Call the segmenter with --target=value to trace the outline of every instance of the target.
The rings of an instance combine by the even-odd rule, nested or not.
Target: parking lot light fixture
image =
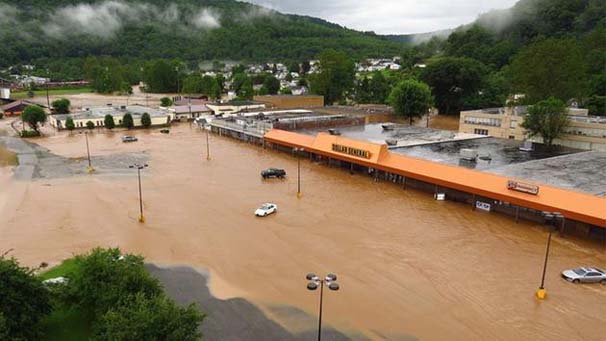
[[[318,323],[318,341],[322,340],[321,339],[322,320],[323,306],[323,289],[326,285],[330,290],[334,291],[338,291],[340,288],[339,284],[336,281],[338,277],[334,274],[330,273],[326,275],[323,279],[319,277],[312,273],[306,274],[306,279],[308,280],[307,289],[311,291],[315,291],[319,286],[320,290],[319,318]]]
[[[134,164],[129,166],[129,168],[133,169],[133,168],[137,169],[138,181],[139,201],[140,214],[138,222],[143,223],[145,222],[145,220],[143,212],[142,195],[141,182],[141,170],[148,167],[148,165],[146,164]]]

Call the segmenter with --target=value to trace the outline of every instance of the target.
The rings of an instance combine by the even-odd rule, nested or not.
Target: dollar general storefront
[[[405,188],[412,188],[432,193],[438,199],[446,199],[464,203],[475,209],[498,212],[514,216],[516,220],[523,219],[544,223],[546,213],[559,213],[560,219],[554,223],[562,232],[580,234],[593,237],[606,239],[606,199],[586,194],[553,187],[527,183],[525,181],[410,157],[389,152],[387,145],[376,144],[323,133],[313,136],[275,129],[264,134],[264,143],[266,147],[293,153],[299,153],[313,161],[325,162],[329,165],[341,167],[350,171],[368,174],[376,180],[389,181]]]

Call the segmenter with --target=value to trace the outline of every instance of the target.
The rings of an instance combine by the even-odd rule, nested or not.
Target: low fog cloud
[[[19,11],[14,7],[10,5],[6,4],[1,4],[0,2],[0,25],[5,25],[12,24],[16,22],[16,17],[19,13]]]
[[[220,16],[211,9],[205,8],[200,10],[198,14],[194,17],[193,24],[197,27],[203,29],[211,29],[220,27],[220,21],[219,23]]]
[[[83,3],[59,8],[47,18],[46,22],[41,25],[45,33],[54,38],[65,38],[75,34],[84,34],[102,38],[113,38],[121,28],[129,24],[146,23],[161,24],[167,27],[183,27],[187,24],[200,29],[212,29],[220,27],[220,16],[209,8],[202,8],[192,11],[182,11],[174,3],[163,7],[142,3],[128,3],[121,1],[111,0],[96,4]]]

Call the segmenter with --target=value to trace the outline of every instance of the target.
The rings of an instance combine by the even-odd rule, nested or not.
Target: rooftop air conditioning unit
[[[478,157],[478,153],[477,150],[471,149],[461,149],[460,152],[460,158],[464,160],[472,161],[476,161]]]

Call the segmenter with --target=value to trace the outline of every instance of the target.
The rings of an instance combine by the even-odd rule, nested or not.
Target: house
[[[9,103],[2,106],[0,106],[0,112],[1,112],[6,116],[19,116],[27,106],[32,105],[39,105],[37,104],[29,101],[23,100],[18,100]]]
[[[54,115],[49,115],[48,119],[51,126],[59,130],[65,129],[67,119],[71,116],[77,129],[86,128],[87,123],[90,121],[97,127],[105,127],[104,119],[106,115],[110,115],[114,118],[115,126],[121,125],[124,115],[128,113],[132,115],[135,128],[136,127],[142,126],[141,118],[144,113],[148,113],[150,115],[152,126],[156,126],[169,125],[174,117],[166,111],[138,105],[122,106],[118,107],[112,106],[86,108],[81,111],[68,114]]]

